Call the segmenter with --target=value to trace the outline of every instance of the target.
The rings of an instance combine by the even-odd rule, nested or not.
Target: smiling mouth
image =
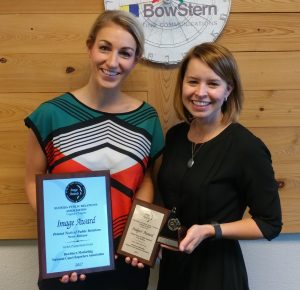
[[[211,104],[211,102],[203,101],[198,101],[192,100],[192,103],[197,106],[207,106]]]
[[[100,69],[105,75],[113,77],[114,76],[116,76],[120,74],[119,72],[115,71],[108,70],[106,69],[100,68]]]

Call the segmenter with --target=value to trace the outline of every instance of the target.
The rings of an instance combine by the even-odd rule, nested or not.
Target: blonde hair
[[[107,26],[112,23],[118,25],[128,32],[132,35],[136,42],[137,47],[136,52],[136,57],[139,58],[143,55],[144,49],[144,45],[145,39],[142,25],[140,23],[135,17],[134,15],[128,12],[120,10],[107,10],[100,14],[97,18],[92,26],[87,38],[86,43],[87,47],[91,48],[94,44],[96,39],[97,33],[103,28]]]
[[[220,45],[213,43],[203,43],[192,48],[182,61],[178,73],[175,91],[174,101],[173,105],[178,118],[187,122],[190,123],[192,116],[184,106],[182,100],[182,87],[185,74],[189,63],[191,59],[198,59],[209,67],[230,86],[233,88],[226,102],[222,106],[223,117],[222,121],[226,123],[231,122],[236,122],[242,109],[243,98],[244,100],[240,77],[236,61],[230,51],[226,48]]]

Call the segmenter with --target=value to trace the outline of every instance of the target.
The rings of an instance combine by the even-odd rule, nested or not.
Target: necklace
[[[192,156],[191,157],[188,161],[187,164],[188,168],[191,168],[194,164],[194,158],[199,151],[200,149],[204,144],[204,143],[199,144],[199,145],[198,149],[197,146],[198,144],[196,144],[192,142],[191,153]]]

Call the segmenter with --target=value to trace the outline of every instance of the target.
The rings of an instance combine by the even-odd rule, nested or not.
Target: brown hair
[[[88,36],[86,42],[87,47],[91,48],[94,44],[96,39],[97,34],[102,28],[107,26],[112,23],[118,25],[127,31],[132,35],[136,42],[137,47],[136,52],[136,56],[137,58],[141,57],[144,51],[144,42],[145,42],[143,29],[140,23],[133,14],[120,10],[107,10],[99,15],[92,26]]]
[[[209,67],[230,86],[233,88],[227,100],[222,106],[223,122],[236,122],[241,111],[243,100],[243,93],[238,68],[234,57],[228,49],[220,45],[213,43],[203,43],[192,48],[185,57],[181,63],[178,73],[176,87],[175,86],[174,108],[179,119],[190,123],[192,116],[185,108],[182,101],[182,87],[185,74],[190,60],[195,58],[198,59]]]

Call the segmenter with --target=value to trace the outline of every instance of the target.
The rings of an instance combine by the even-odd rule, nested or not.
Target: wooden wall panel
[[[19,13],[83,13],[81,14],[90,13],[95,13],[95,11],[101,12],[103,9],[103,2],[98,0],[63,0],[65,1],[55,0],[48,1],[30,0],[23,1],[15,0],[2,0],[0,3],[0,13],[10,14]],[[300,4],[298,0],[231,0],[232,6],[231,11],[234,12],[300,12]]]
[[[32,14],[4,14],[0,16],[0,23],[6,23],[6,26],[0,26],[0,51],[8,51],[12,53],[86,53],[85,42],[89,28],[98,14],[36,14],[33,18]],[[233,51],[290,51],[299,50],[300,46],[300,18],[298,13],[235,13],[230,15],[229,20],[219,40],[221,44],[226,46]]]
[[[49,1],[31,0],[22,1],[16,0],[2,0],[0,3],[0,13],[10,14],[19,13],[34,13],[38,14],[47,13],[55,14],[62,13],[82,13],[82,14],[99,12],[103,11],[104,6],[102,1],[96,0],[53,0]]]
[[[290,51],[299,50],[300,46],[300,19],[299,14],[295,13],[237,13],[235,14],[231,14],[228,22],[218,41],[232,51]]]
[[[86,55],[82,54],[75,55],[67,54],[22,54],[2,55],[2,57],[5,61],[0,62],[0,92],[42,92],[65,91],[71,90],[79,86],[83,85],[88,78],[88,59]]]
[[[300,183],[300,172],[299,168],[300,160],[300,127],[272,127],[268,127],[254,128],[248,127],[254,134],[263,140],[263,141],[268,147],[272,155],[272,161],[276,179],[280,185],[279,191],[281,200],[283,216],[283,232],[287,233],[290,232],[299,232],[300,209],[300,197],[299,193]]]
[[[36,0],[2,0],[0,4],[0,171],[0,239],[36,238],[36,226],[35,215],[28,204],[24,191],[24,165],[27,131],[22,120],[42,102],[83,85],[88,77],[88,58],[86,54],[85,41],[90,25],[103,8],[103,1],[93,0],[40,1]],[[222,34],[217,41],[232,50],[238,62],[245,91],[245,102],[240,121],[265,142],[271,152],[276,177],[281,183],[280,193],[282,204],[284,223],[283,232],[300,232],[300,144],[300,81],[300,0],[232,0],[231,16]],[[177,68],[154,64],[143,61],[135,69],[132,75],[127,79],[123,89],[135,97],[147,101],[156,107],[165,132],[178,121],[172,107]]]
[[[4,14],[0,16],[0,23],[5,23],[8,25],[0,26],[0,35],[1,39],[0,46],[1,51],[10,51],[10,53],[57,53],[85,53],[86,51],[85,41],[89,31],[89,29],[98,14],[37,14],[33,16],[32,14]]]
[[[9,55],[7,54],[2,56],[7,61],[0,63],[0,92],[44,92],[67,91],[77,88],[84,84],[88,77],[88,60],[85,54],[15,54]],[[240,69],[242,81],[245,90],[295,90],[300,89],[300,71],[296,64],[300,62],[300,51],[295,51],[291,52],[238,52],[234,53]],[[125,90],[148,91],[148,86],[152,86],[152,80],[149,76],[148,66],[140,63],[126,81],[124,88]],[[170,85],[172,89],[175,79],[172,79]],[[158,66],[154,69],[159,71],[160,67]],[[71,73],[68,68],[75,69]],[[286,78],[287,74],[290,77]]]
[[[5,135],[12,131],[17,131],[15,130],[24,131],[24,124],[23,119],[27,116],[42,103],[59,95],[64,92],[58,92],[56,93],[0,93],[0,116],[1,120],[0,125],[0,140],[1,138],[1,132]],[[144,101],[148,101],[148,93],[144,91],[139,92],[124,90],[127,94]]]
[[[85,84],[89,75],[89,68],[88,59],[86,54],[22,54],[2,55],[3,62],[0,61],[0,92],[54,92],[61,91],[61,92],[73,90]],[[145,65],[138,64],[126,81],[124,86],[124,90],[139,91],[148,91],[148,86],[147,69]]]
[[[1,194],[5,193],[6,197],[1,196],[0,203],[3,202],[7,203],[7,200],[15,200],[14,193],[15,189],[17,192],[18,198],[21,198],[19,194],[23,194],[24,159],[26,146],[27,130],[24,128],[23,130],[6,132],[0,132],[0,164],[5,164],[5,168],[1,168],[0,173],[0,186],[2,186]],[[248,127],[255,135],[262,139],[272,153],[272,158],[277,176],[280,180],[289,178],[289,175],[285,171],[287,165],[292,164],[296,165],[300,163],[300,127],[288,127],[274,128],[262,127],[258,128],[252,127]],[[16,174],[12,174],[15,170]]]
[[[22,167],[10,166],[3,166],[1,162],[0,175],[0,205],[19,204],[27,204],[27,199],[24,193],[24,162]],[[0,225],[6,222],[6,220],[1,220]],[[20,143],[21,139],[17,142]],[[24,138],[23,141],[24,143]]]
[[[25,148],[26,144],[27,136],[25,128],[21,131],[0,131],[0,150],[1,154],[0,159],[0,164],[5,164],[6,168],[24,168],[24,164]]]
[[[279,127],[281,128],[273,127],[258,128],[248,127],[257,137],[261,138],[268,147],[272,154],[272,158],[274,163],[277,167],[283,164],[300,164],[300,127]]]
[[[245,97],[244,108],[241,115],[240,121],[246,124],[251,127],[267,127],[271,125],[277,128],[282,127],[296,127],[300,125],[299,119],[300,113],[300,104],[299,100],[300,94],[300,90],[271,90],[267,91],[245,91]]]
[[[0,220],[2,221],[0,224],[0,239],[31,239],[37,237],[36,222],[36,216],[30,207],[26,204],[10,204],[6,205],[0,205]]]
[[[231,12],[270,12],[300,12],[300,2],[297,0],[231,0],[232,6]]]
[[[49,99],[53,98],[60,93],[30,93],[22,92],[20,93],[0,93],[0,116],[1,120],[0,125],[0,132],[7,132],[19,130],[24,131],[24,124],[23,119],[27,116],[43,102]]]
[[[300,85],[299,79],[300,75],[299,67],[296,65],[300,63],[300,51],[288,52],[283,52],[264,52],[234,53],[239,66],[243,86],[245,90],[284,90],[299,89]]]

